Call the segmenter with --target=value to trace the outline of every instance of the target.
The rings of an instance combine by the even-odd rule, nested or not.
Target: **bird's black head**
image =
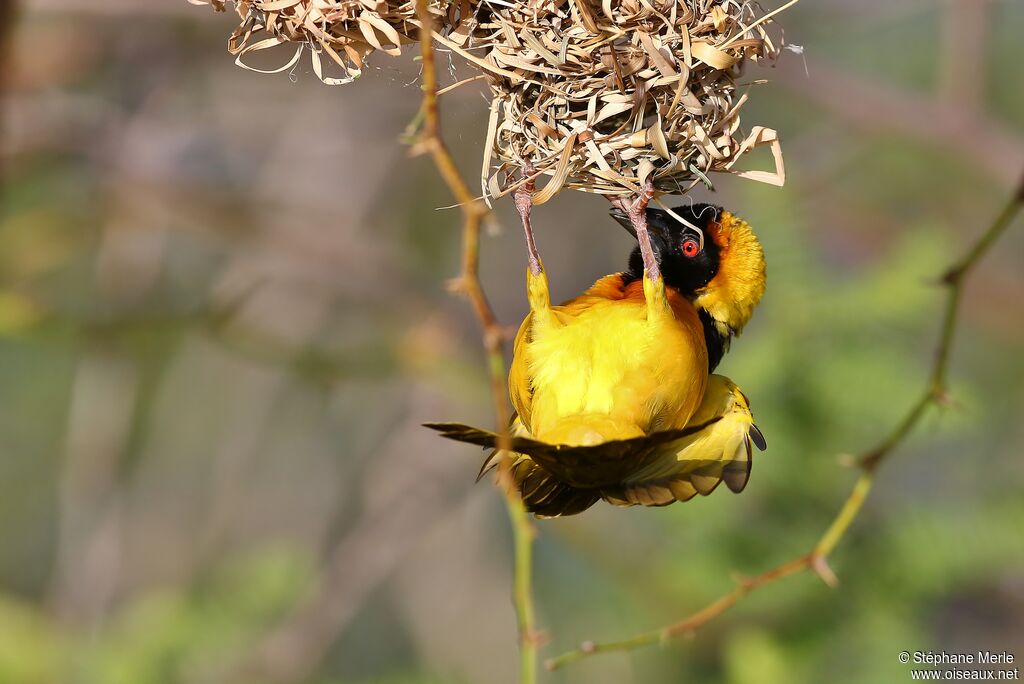
[[[704,234],[679,221],[666,211],[648,208],[646,212],[648,228],[653,250],[661,268],[665,284],[676,289],[683,295],[692,297],[712,280],[718,272],[720,260],[719,248],[708,229],[709,225],[717,220],[722,210],[710,204],[697,203],[673,208],[673,212],[700,229]],[[630,280],[642,278],[645,271],[639,245],[631,253],[626,277]],[[612,217],[636,237],[635,231],[627,215],[618,208],[611,212]]]

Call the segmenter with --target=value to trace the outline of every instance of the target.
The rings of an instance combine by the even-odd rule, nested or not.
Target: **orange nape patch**
[[[740,333],[747,323],[765,291],[766,279],[766,266],[763,249],[748,223],[727,211],[723,211],[718,220],[710,223],[708,227],[709,235],[719,249],[719,268],[714,278],[703,288],[698,290],[694,304],[710,314],[722,334],[727,336]]]

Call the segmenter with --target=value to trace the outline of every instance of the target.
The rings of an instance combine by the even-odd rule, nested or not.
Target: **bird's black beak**
[[[646,213],[648,230],[651,240],[652,248],[660,263],[662,253],[667,252],[670,239],[667,224],[659,210],[648,209]],[[616,208],[610,211],[611,217],[637,239],[636,231],[628,215],[620,209]]]
[[[636,239],[636,233],[631,221],[626,213],[620,209],[614,207],[610,212],[611,217],[631,234]]]

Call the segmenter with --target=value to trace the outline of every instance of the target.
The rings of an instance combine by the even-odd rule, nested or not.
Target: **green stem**
[[[870,471],[865,471],[857,480],[851,493],[845,501],[840,511],[814,548],[811,555],[816,559],[823,559],[827,558],[846,532],[857,516],[872,486],[873,476]]]
[[[527,512],[521,500],[517,497],[508,499],[508,508],[513,531],[515,555],[513,597],[517,615],[520,649],[520,684],[534,684],[536,679],[538,652],[538,635],[535,630],[535,617],[532,593],[532,551],[533,529]]]

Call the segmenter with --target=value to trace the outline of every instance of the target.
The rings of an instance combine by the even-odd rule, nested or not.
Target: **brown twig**
[[[468,298],[482,327],[500,448],[509,446],[509,416],[505,391],[505,372],[502,345],[504,331],[496,319],[479,279],[479,252],[480,230],[483,221],[490,216],[490,210],[483,201],[475,197],[460,173],[445,144],[441,132],[438,101],[438,82],[430,28],[433,24],[426,0],[416,0],[416,12],[422,27],[420,38],[422,65],[422,131],[412,150],[414,154],[429,153],[440,174],[461,208],[463,216],[462,270],[453,288]],[[513,598],[517,616],[520,651],[520,684],[532,684],[536,681],[538,641],[532,595],[532,542],[534,531],[517,490],[511,485],[505,462],[499,470],[500,486],[505,493],[513,531],[515,560]]]
[[[680,634],[691,634],[711,620],[722,614],[754,589],[806,570],[813,570],[830,586],[836,585],[836,579],[826,560],[857,516],[872,486],[874,473],[882,462],[902,443],[932,404],[941,406],[947,403],[946,377],[964,284],[968,274],[1013,221],[1024,206],[1024,178],[1014,195],[989,227],[971,247],[942,277],[941,283],[949,288],[937,349],[931,371],[922,393],[893,431],[874,448],[857,460],[861,473],[840,510],[820,539],[810,551],[751,578],[739,579],[734,589],[695,613],[676,623],[623,640],[603,643],[585,642],[579,647],[546,661],[546,669],[554,670],[594,654],[612,651],[626,651],[661,642]]]

